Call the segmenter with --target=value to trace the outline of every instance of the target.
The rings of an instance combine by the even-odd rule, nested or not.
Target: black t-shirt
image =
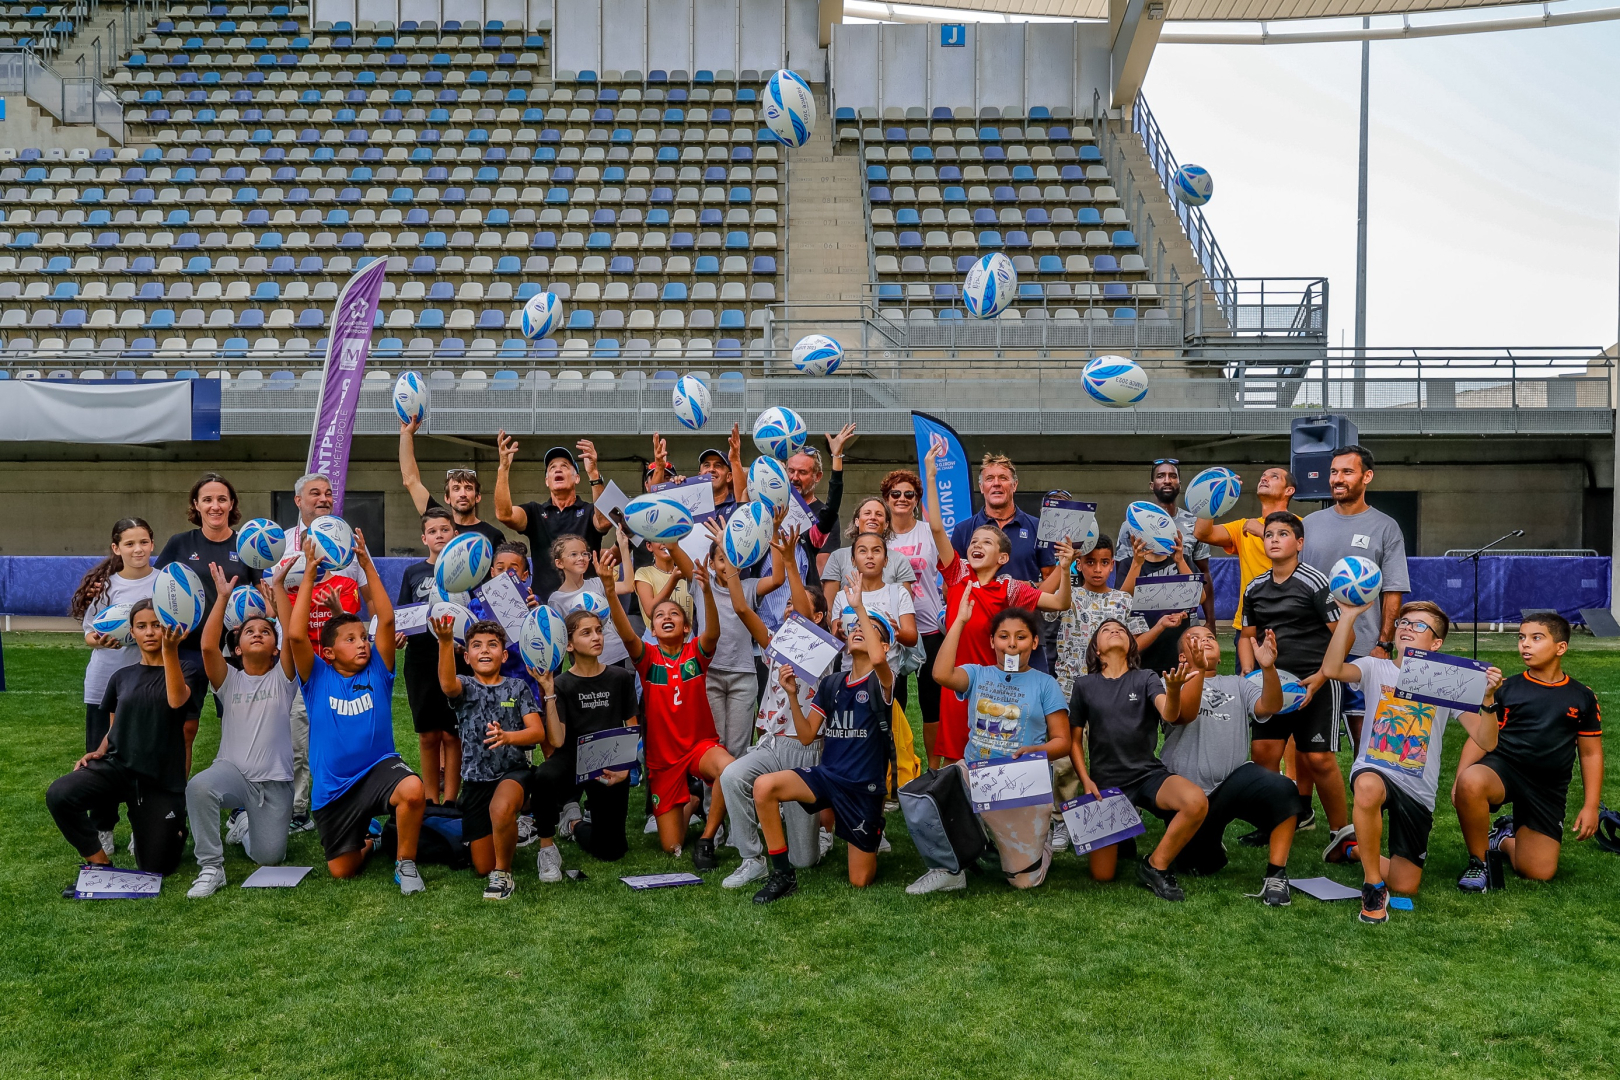
[[[566,732],[565,744],[556,754],[568,763],[571,776],[577,751],[577,741],[580,736],[609,729],[630,726],[637,716],[638,705],[635,688],[635,675],[619,666],[608,666],[596,676],[582,677],[569,670],[556,678],[555,685],[558,713]]]
[[[1552,786],[1568,784],[1574,762],[1578,737],[1602,737],[1599,701],[1591,689],[1566,675],[1558,684],[1543,683],[1522,672],[1504,680],[1495,697],[1499,710],[1498,752],[1532,778]]]
[[[552,563],[550,547],[554,540],[565,535],[580,535],[593,553],[600,548],[604,533],[594,525],[595,509],[592,503],[577,498],[569,507],[560,509],[552,502],[530,502],[520,505],[527,519],[523,533],[530,547],[532,571],[532,592],[543,599],[562,587],[562,576]]]
[[[1250,582],[1243,599],[1243,624],[1262,635],[1269,629],[1274,632],[1278,650],[1277,666],[1302,680],[1318,672],[1332,635],[1331,624],[1339,618],[1338,604],[1331,595],[1327,575],[1302,561],[1291,576],[1281,583],[1276,582],[1270,572],[1262,573]]]
[[[1153,699],[1166,691],[1160,676],[1148,669],[1131,669],[1119,678],[1109,679],[1099,673],[1082,676],[1074,680],[1070,706],[1071,725],[1088,729],[1090,775],[1100,788],[1132,784],[1163,768],[1156,753],[1161,717]]]
[[[437,684],[438,640],[431,631],[406,636],[403,673],[408,680],[429,679]],[[434,566],[424,560],[406,567],[402,577],[400,589],[395,601],[397,607],[433,601],[434,592]]]
[[[500,528],[489,522],[479,521],[469,525],[458,524],[451,518],[457,535],[468,532],[478,532],[488,539],[492,547],[505,542],[507,538]],[[427,505],[427,509],[442,508],[442,504],[430,494]]]
[[[176,534],[170,537],[153,565],[159,569],[176,562],[183,563],[196,573],[203,585],[206,602],[204,613],[212,609],[217,593],[209,565],[217,563],[227,579],[238,578],[237,585],[256,583],[261,575],[238,557],[235,534],[222,541],[207,540],[200,528]],[[181,641],[180,650],[200,652],[202,623]]]
[[[102,707],[114,715],[108,745],[110,759],[152,781],[161,789],[170,792],[184,792],[187,781],[184,725],[187,714],[187,707],[171,708],[168,702],[164,667],[138,663],[116,670],[109,680]]]

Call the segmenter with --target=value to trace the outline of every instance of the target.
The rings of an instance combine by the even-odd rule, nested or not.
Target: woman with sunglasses
[[[916,628],[926,657],[917,672],[919,705],[923,720],[925,745],[930,756],[939,718],[941,690],[933,675],[934,660],[944,639],[942,582],[938,570],[939,554],[930,525],[919,517],[922,480],[914,471],[892,470],[880,484],[881,496],[889,511],[892,534],[888,541],[891,565],[909,563],[914,576],[910,586],[913,600]],[[900,682],[896,687],[896,698],[904,708],[907,703],[907,687]]]

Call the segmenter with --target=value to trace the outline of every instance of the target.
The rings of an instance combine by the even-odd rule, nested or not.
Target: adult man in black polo
[[[562,580],[549,555],[552,542],[563,535],[581,535],[592,552],[600,548],[604,535],[614,526],[589,502],[577,496],[580,473],[574,454],[558,445],[547,451],[544,459],[545,479],[550,498],[544,502],[513,503],[510,487],[510,469],[520,445],[502,431],[498,433],[499,466],[495,489],[496,515],[509,528],[522,533],[528,541],[533,567],[533,593],[543,601],[561,586]],[[591,440],[580,440],[575,446],[593,492],[606,485],[597,468],[597,452]]]

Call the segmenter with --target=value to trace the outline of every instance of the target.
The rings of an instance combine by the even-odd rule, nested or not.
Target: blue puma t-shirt
[[[394,673],[389,671],[378,653],[374,650],[366,668],[347,678],[317,655],[310,678],[301,685],[309,720],[309,766],[312,778],[312,808],[318,810],[344,793],[379,762],[398,756],[393,737],[392,704]]]

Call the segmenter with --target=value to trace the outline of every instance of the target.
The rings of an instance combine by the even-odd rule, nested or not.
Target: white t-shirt
[[[833,582],[841,586],[845,577],[849,575],[852,569],[851,547],[846,546],[831,553],[825,566],[820,573],[820,580],[824,582]],[[909,560],[888,558],[882,573],[882,581],[910,585],[914,577]]]
[[[84,702],[99,707],[103,702],[108,681],[114,672],[139,662],[140,652],[137,646],[130,645],[117,648],[94,648],[85,672],[84,685]],[[109,607],[118,604],[131,604],[146,599],[151,599],[157,575],[153,570],[141,579],[128,579],[114,573],[108,580],[101,596],[94,601],[83,617],[83,630],[90,633],[92,620]]]
[[[278,661],[265,675],[253,676],[234,666],[229,666],[227,676],[216,693],[222,709],[220,742],[217,759],[234,764],[248,781],[292,781],[293,752],[291,739],[290,716],[297,685],[284,671]]]
[[[903,533],[897,532],[889,542],[890,564],[906,562],[911,566],[914,577],[911,588],[918,634],[930,634],[942,631],[944,601],[938,569],[939,554],[930,527],[926,522],[918,521],[911,529]]]
[[[1371,767],[1432,811],[1435,805],[1440,780],[1443,736],[1447,722],[1458,715],[1458,711],[1393,696],[1400,672],[1394,661],[1368,656],[1351,661],[1361,672],[1360,687],[1368,704],[1352,772]]]
[[[589,592],[595,594],[606,608],[606,595],[600,579],[595,577],[585,579],[582,588],[571,590],[556,590],[547,600],[548,606],[565,620],[573,602],[581,593]],[[604,646],[600,661],[605,664],[617,663],[628,658],[627,648],[612,624],[611,618],[604,616]]]
[[[752,635],[733,607],[729,590],[716,586],[714,594],[719,627],[719,636],[709,668],[728,672],[754,672],[754,641]],[[705,575],[700,571],[694,575],[691,592],[696,610],[699,634],[705,629],[705,605],[702,591],[708,584],[704,579]],[[757,595],[758,579],[749,578],[741,582],[744,597],[751,610],[758,610],[760,602]]]
[[[772,662],[769,666],[769,675],[757,716],[756,725],[764,735],[798,738],[787,696],[778,680],[779,664]],[[799,703],[807,719],[818,684],[813,680],[801,678],[797,680]]]
[[[915,609],[909,584],[886,583],[878,590],[862,590],[862,600],[868,612],[881,612],[887,619],[895,637],[890,643],[887,653],[891,668],[898,670],[899,653],[905,648],[898,640],[901,615],[915,615]],[[829,612],[829,618],[837,623],[854,617],[852,608],[841,589],[836,595]]]

